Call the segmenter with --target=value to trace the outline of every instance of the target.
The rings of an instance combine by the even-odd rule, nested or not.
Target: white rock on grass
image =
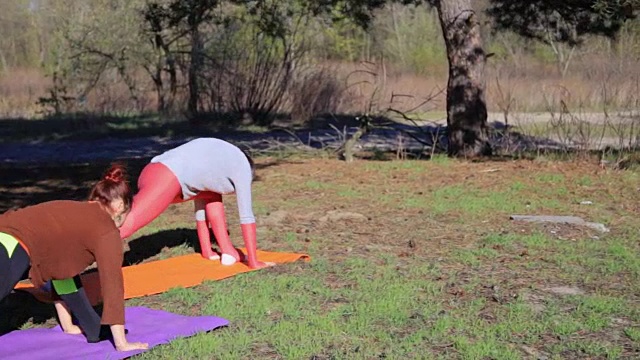
[[[580,295],[585,294],[585,292],[579,288],[573,287],[560,286],[558,287],[545,288],[544,290],[558,295]]]

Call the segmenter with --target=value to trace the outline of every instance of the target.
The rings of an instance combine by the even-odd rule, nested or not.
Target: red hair
[[[130,187],[126,178],[127,174],[125,168],[122,164],[114,163],[105,173],[102,179],[95,184],[90,193],[89,197],[89,201],[97,201],[108,208],[113,200],[122,199],[127,211],[131,208],[132,199],[132,195]]]

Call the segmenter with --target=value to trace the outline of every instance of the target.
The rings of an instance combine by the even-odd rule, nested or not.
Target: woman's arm
[[[249,223],[245,224],[241,224],[241,227],[246,250],[247,252],[247,262],[250,268],[261,268],[266,267],[272,265],[271,263],[266,263],[262,262],[257,259],[257,246],[256,223]]]
[[[235,180],[234,183],[236,196],[242,232],[244,242],[247,254],[247,262],[250,268],[260,268],[272,265],[272,264],[258,261],[257,256],[257,235],[255,219],[252,208],[251,176],[250,172]]]
[[[123,251],[121,239],[117,230],[99,239],[94,254],[97,264],[103,298],[103,310],[101,324],[110,325],[113,337],[117,350],[122,351],[137,349],[144,349],[148,348],[148,344],[144,343],[130,343],[126,340],[124,322],[124,282],[121,268],[123,261]]]

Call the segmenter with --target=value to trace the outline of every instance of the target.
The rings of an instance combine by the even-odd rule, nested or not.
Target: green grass
[[[472,165],[449,161],[405,161],[336,163],[329,167],[335,175],[259,184],[254,188],[258,216],[285,208],[292,216],[283,224],[259,227],[258,242],[262,249],[309,253],[311,262],[297,262],[245,274],[187,289],[177,288],[160,295],[130,300],[128,305],[143,305],[189,315],[214,315],[229,319],[230,326],[158,347],[136,358],[147,359],[531,359],[524,348],[533,349],[548,359],[585,358],[630,359],[640,347],[640,265],[635,190],[638,175],[617,171],[595,176],[593,168],[559,174],[551,172],[546,164],[534,164],[530,172],[511,170],[503,163]],[[589,220],[614,219],[611,233],[594,235],[565,229],[512,222],[507,217],[513,213],[554,213],[569,214],[575,212]],[[191,204],[181,204],[176,211],[165,213],[135,236],[155,235],[172,228],[193,228]],[[323,212],[336,210],[366,213],[371,221],[319,222]],[[233,200],[226,202],[230,231],[235,245],[242,244]],[[579,295],[557,295],[546,289],[554,286],[576,287],[584,292]],[[167,257],[194,251],[187,244],[163,251],[158,257]],[[502,167],[499,174],[477,175],[487,167]],[[587,207],[576,204],[576,198],[588,198],[595,204]],[[287,166],[270,171],[287,173]],[[310,212],[318,216],[304,218]]]
[[[481,187],[471,184],[464,184],[444,186],[422,196],[410,196],[405,201],[405,206],[429,209],[431,213],[435,215],[456,214],[462,219],[483,217],[488,213],[500,213],[506,216],[515,213],[530,213],[551,208],[555,210],[566,208],[556,197],[569,195],[565,187],[547,187],[542,181],[538,189],[530,186],[525,186],[518,182],[514,182],[508,189],[498,189]],[[538,191],[550,195],[544,200],[529,196],[532,191]]]
[[[434,154],[431,158],[431,162],[440,166],[451,166],[454,162],[456,160],[452,160],[451,158],[444,154]]]
[[[624,334],[630,339],[636,343],[640,343],[640,327],[629,327],[631,328],[627,328],[624,330]]]
[[[620,358],[621,348],[605,341],[580,340],[580,334],[613,331],[636,342],[640,337],[639,329],[608,330],[614,317],[626,317],[632,304],[623,298],[600,295],[588,295],[554,299],[550,297],[543,313],[535,313],[526,301],[515,300],[496,307],[488,300],[473,294],[483,282],[479,274],[467,289],[472,298],[454,302],[446,293],[447,283],[436,279],[437,270],[414,262],[410,271],[399,271],[397,267],[403,260],[394,256],[379,254],[374,265],[367,258],[349,257],[338,263],[321,256],[308,264],[290,265],[289,271],[274,273],[270,270],[241,275],[221,282],[211,282],[194,289],[174,289],[159,296],[157,301],[169,310],[181,312],[194,308],[200,313],[225,317],[231,321],[230,327],[187,339],[179,340],[143,355],[141,359],[182,358],[281,358],[285,359],[316,358],[362,359],[379,358],[525,359],[519,345],[536,346],[551,355],[562,356],[568,352],[590,356]],[[455,252],[451,258],[474,269],[493,262],[500,252],[489,247],[497,245],[514,247],[522,244],[548,251],[556,244],[539,233],[522,237],[511,234],[490,234],[480,241],[477,248]],[[288,231],[282,240],[286,247],[294,247],[297,235]],[[545,334],[555,336],[564,342],[547,345],[538,340]],[[496,321],[485,321],[478,315],[490,308]],[[439,351],[425,353],[425,345]],[[341,279],[339,284],[328,287],[337,278]]]
[[[368,162],[364,165],[364,169],[368,171],[375,171],[376,173],[389,174],[395,173],[399,171],[408,171],[420,173],[427,171],[425,167],[425,162],[414,160],[407,160],[405,161],[378,161]],[[452,163],[455,161],[444,155],[438,155],[433,159],[439,159],[435,161],[438,165]]]
[[[271,275],[268,270],[236,277],[224,282],[211,282],[196,290],[176,289],[161,295],[159,300],[174,307],[185,308],[198,307],[202,313],[220,316],[230,319],[232,324],[229,328],[218,331],[208,336],[207,345],[203,348],[206,337],[177,341],[164,348],[162,352],[153,352],[140,358],[161,358],[167,354],[180,357],[196,356],[223,358],[250,357],[253,351],[276,354],[288,359],[308,358],[313,355],[365,358],[376,357],[383,353],[395,357],[416,355],[422,339],[414,334],[423,324],[422,320],[436,315],[442,310],[438,298],[442,288],[433,282],[419,277],[404,278],[398,274],[393,265],[373,267],[366,262],[354,260],[345,262],[344,267],[330,266],[322,262],[302,266],[303,273]],[[326,279],[337,273],[343,273],[350,286],[334,289],[326,287]],[[394,345],[405,338],[408,342],[399,348]]]
[[[248,358],[255,357],[291,359],[310,358],[362,359],[379,358],[526,359],[520,345],[532,346],[554,358],[568,355],[621,358],[622,348],[610,340],[584,340],[583,335],[611,332],[637,342],[638,330],[632,327],[612,330],[612,319],[638,316],[627,310],[635,304],[627,296],[598,294],[563,297],[546,296],[544,312],[536,312],[528,301],[513,299],[499,305],[479,294],[487,282],[498,281],[486,269],[495,269],[499,259],[514,259],[525,248],[530,256],[541,257],[522,265],[515,263],[504,266],[515,272],[531,267],[542,280],[573,282],[581,278],[588,284],[597,284],[601,275],[616,279],[639,278],[637,248],[629,238],[607,237],[603,240],[581,239],[570,243],[545,232],[527,234],[489,231],[468,247],[452,247],[446,262],[462,266],[473,274],[459,285],[467,296],[461,299],[451,298],[441,274],[456,283],[454,272],[421,263],[419,258],[399,258],[382,250],[375,251],[364,258],[352,256],[338,262],[322,256],[322,244],[314,249],[320,253],[309,265],[297,266],[293,272],[271,276],[266,271],[230,280],[227,284],[213,283],[207,285],[207,298],[200,304],[177,290],[168,301],[188,306],[199,306],[208,313],[230,317],[234,325],[222,331],[214,346],[207,347],[215,358]],[[396,203],[407,209],[416,208],[426,211],[426,216],[437,217],[455,214],[460,222],[481,222],[489,214],[529,213],[548,210],[565,212],[576,193],[574,186],[587,187],[597,183],[591,176],[583,175],[576,181],[560,174],[541,172],[528,179],[524,178],[490,186],[465,183],[447,185],[430,192],[415,192],[400,186],[399,191],[384,197],[367,198],[367,186],[355,187],[330,181],[307,180],[304,184],[305,189],[331,193],[345,201],[368,199],[373,203]],[[423,163],[407,161],[366,164],[366,169],[390,177],[401,173],[418,176],[425,171]],[[303,251],[298,234],[289,231],[282,234],[281,243],[285,248]],[[197,357],[200,350],[187,348],[179,342],[175,351]],[[456,166],[454,161],[435,161],[432,166],[445,169]],[[539,259],[555,260],[558,270],[552,270]],[[551,335],[562,341],[547,344],[540,338]],[[491,313],[491,322],[480,315],[486,312]]]
[[[320,182],[312,180],[310,180],[305,183],[305,185],[306,187],[312,190],[329,189],[331,189],[333,185],[329,184]]]

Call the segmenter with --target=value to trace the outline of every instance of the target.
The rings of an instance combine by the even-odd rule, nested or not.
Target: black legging
[[[56,288],[56,282],[54,281],[53,290],[57,292],[60,297],[68,307],[73,315],[76,319],[79,326],[84,332],[88,342],[97,342],[109,337],[108,329],[103,329],[100,323],[100,318],[91,305],[82,286],[79,276],[63,281],[68,286],[62,291]],[[19,281],[22,280],[30,265],[30,259],[27,253],[21,245],[17,244],[11,253],[4,245],[0,243],[0,301],[9,295]]]

